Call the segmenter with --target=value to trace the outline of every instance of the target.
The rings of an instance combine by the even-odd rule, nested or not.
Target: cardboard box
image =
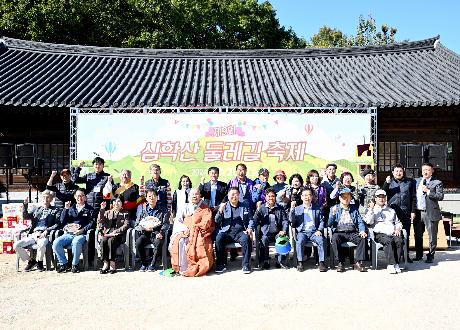
[[[5,241],[0,241],[0,254],[14,254],[15,252],[13,249],[13,245],[14,241],[12,240],[7,240]]]

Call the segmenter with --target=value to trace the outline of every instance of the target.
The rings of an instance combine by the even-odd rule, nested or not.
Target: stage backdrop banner
[[[248,168],[248,178],[256,179],[258,170],[262,167],[269,169],[271,183],[274,172],[282,168],[288,176],[299,172],[304,178],[310,169],[321,170],[329,161],[338,164],[338,173],[349,170],[357,179],[360,165],[373,165],[372,145],[369,145],[371,128],[371,114],[304,114],[282,113],[209,113],[145,114],[80,114],[77,118],[77,159],[73,166],[84,160],[88,164],[84,171],[91,171],[91,160],[98,154],[106,160],[106,170],[117,179],[121,169],[130,169],[133,173],[133,181],[139,183],[140,176],[144,175],[146,180],[150,177],[149,168],[150,164],[160,164],[162,171],[161,176],[170,180],[173,190],[177,187],[180,176],[185,174],[191,177],[194,186],[198,185],[202,177],[207,179],[207,169],[211,166],[220,167],[220,180],[227,181],[235,175],[235,166],[239,163],[245,163]]]

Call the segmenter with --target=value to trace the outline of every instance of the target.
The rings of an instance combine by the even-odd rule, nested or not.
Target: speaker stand
[[[9,182],[10,172],[8,171],[10,171],[7,167],[6,172],[6,201],[8,205],[9,202]]]
[[[32,197],[30,196],[32,196],[31,192],[32,188],[31,183],[31,171],[33,170],[29,169],[28,172],[27,177],[28,187],[29,197],[29,201],[32,201]]]

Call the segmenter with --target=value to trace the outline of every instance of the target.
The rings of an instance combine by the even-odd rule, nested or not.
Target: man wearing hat
[[[265,189],[270,188],[270,184],[268,183],[269,173],[268,169],[264,168],[261,168],[258,172],[259,177],[253,181],[254,183],[252,191],[252,199],[253,203],[257,204],[258,202],[265,203],[266,201]]]
[[[382,244],[387,261],[388,264],[387,269],[391,274],[400,273],[401,271],[399,265],[404,243],[401,233],[402,229],[402,224],[398,218],[395,211],[391,208],[387,206],[386,199],[386,192],[380,189],[375,192],[375,204],[372,202],[368,204],[368,209],[364,221],[373,229],[375,242]]]
[[[358,186],[359,200],[359,210],[362,217],[364,217],[369,206],[369,204],[374,202],[375,194],[379,187],[375,182],[375,172],[372,168],[367,168],[361,172],[361,176],[365,179],[365,184],[362,186]]]
[[[56,170],[52,171],[47,184],[46,189],[55,193],[55,197],[54,202],[55,206],[59,208],[63,208],[65,203],[68,201],[75,203],[75,200],[73,196],[75,192],[79,187],[71,180],[71,173],[69,169],[63,169],[60,173],[61,182],[59,182],[53,185],[53,181],[57,174]]]
[[[361,272],[366,271],[362,265],[362,261],[365,260],[366,239],[367,235],[365,229],[365,225],[363,220],[356,205],[349,204],[352,197],[350,188],[344,188],[339,191],[339,199],[340,203],[332,207],[329,214],[328,226],[332,229],[333,233],[331,241],[332,249],[337,262],[338,262],[337,271],[340,272],[345,272],[344,261],[345,257],[341,248],[340,247],[343,242],[351,242],[357,245],[356,250],[356,258],[355,269]]]
[[[303,204],[296,207],[296,202],[292,201],[290,212],[290,220],[297,233],[296,242],[297,270],[301,273],[304,269],[303,267],[304,247],[309,241],[313,242],[317,245],[319,260],[319,271],[324,273],[327,269],[324,263],[325,254],[324,253],[324,247],[323,234],[324,224],[322,212],[320,208],[312,202],[314,194],[311,188],[306,188],[302,190],[301,197]]]

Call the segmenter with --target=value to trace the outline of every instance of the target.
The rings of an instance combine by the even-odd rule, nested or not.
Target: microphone
[[[423,185],[426,186],[426,182],[427,183],[425,178],[424,180],[423,178]],[[424,192],[423,190],[423,194],[426,194],[425,190]]]

